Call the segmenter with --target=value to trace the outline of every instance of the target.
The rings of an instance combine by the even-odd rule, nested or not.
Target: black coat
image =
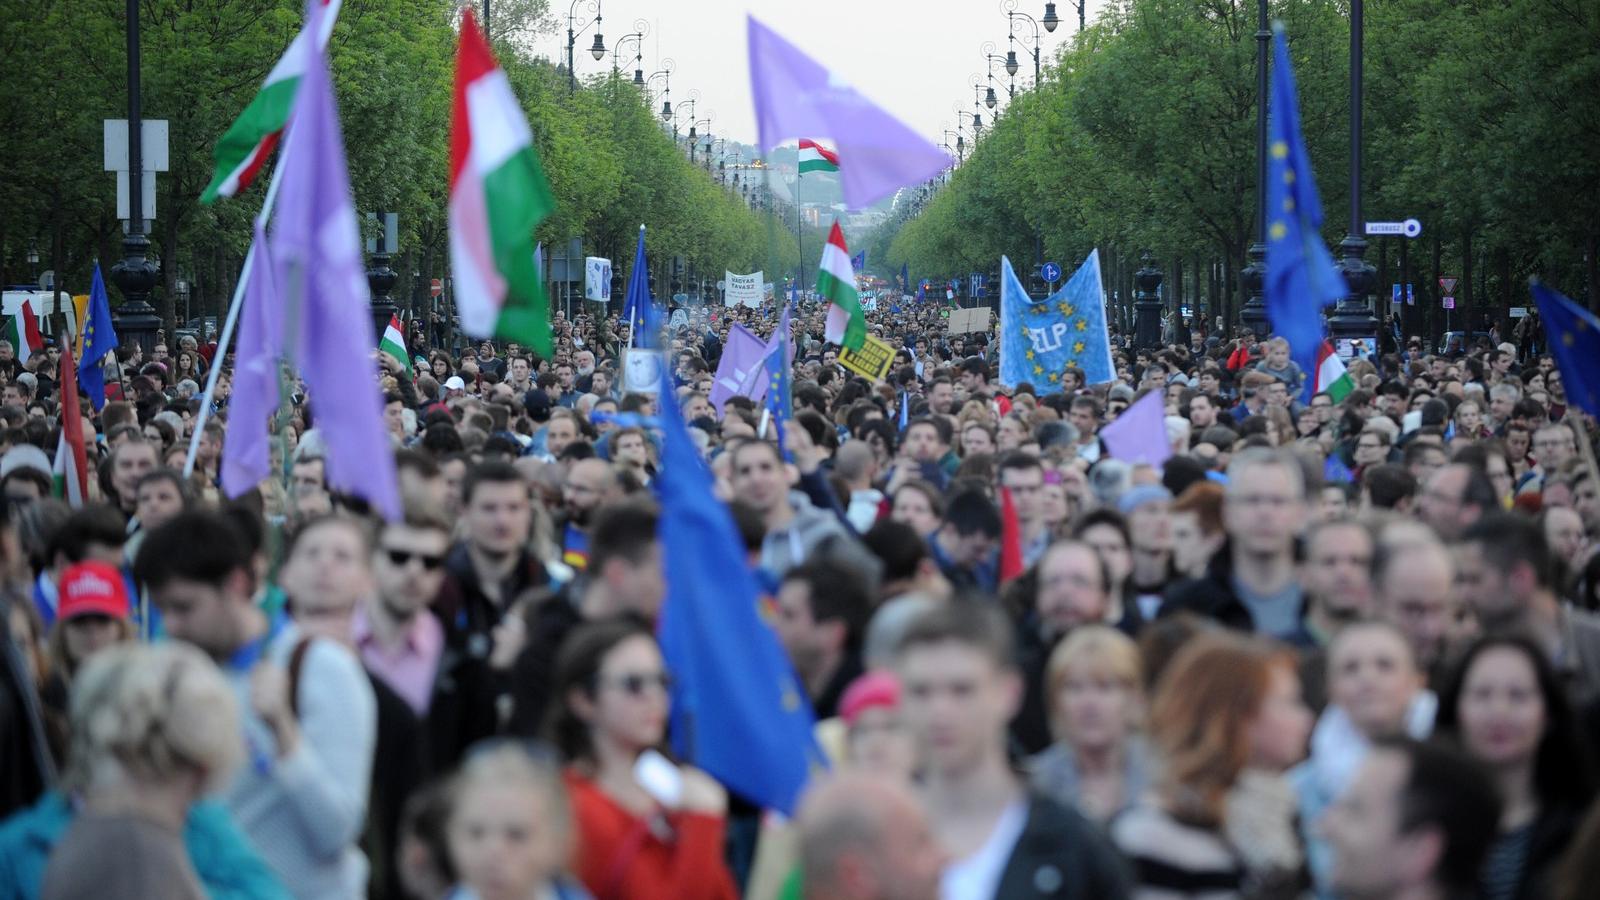
[[[1233,571],[1230,541],[1226,543],[1213,555],[1203,576],[1178,582],[1167,587],[1158,618],[1185,611],[1213,620],[1226,627],[1252,633],[1257,631],[1253,615],[1240,598],[1233,584]],[[1300,613],[1301,623],[1299,633],[1288,641],[1298,647],[1312,647],[1316,644],[1303,625],[1305,611],[1303,606]]]
[[[1115,900],[1129,895],[1130,880],[1119,855],[1098,829],[1076,812],[1040,795],[1031,795],[1026,822],[1003,871],[995,895],[995,900],[1021,900],[1025,898],[1083,898],[1087,900]]]

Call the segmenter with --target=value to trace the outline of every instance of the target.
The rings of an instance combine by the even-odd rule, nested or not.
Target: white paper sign
[[[624,391],[651,394],[658,393],[663,369],[666,365],[666,357],[663,351],[635,348],[624,350]]]
[[[726,272],[724,280],[726,284],[724,302],[727,307],[742,305],[752,308],[760,308],[763,292],[763,272],[759,271],[754,273],[742,275]]]
[[[594,257],[585,257],[585,299],[601,303],[609,303],[611,291],[612,269],[610,259]]]

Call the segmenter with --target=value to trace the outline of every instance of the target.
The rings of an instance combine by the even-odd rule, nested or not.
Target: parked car
[[[214,315],[203,318],[191,318],[176,329],[177,337],[192,336],[202,345],[218,339],[220,329],[218,320]]]

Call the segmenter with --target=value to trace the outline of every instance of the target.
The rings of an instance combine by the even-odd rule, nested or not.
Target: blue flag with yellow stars
[[[118,337],[113,327],[108,296],[100,267],[96,260],[80,345],[78,380],[82,390],[87,394],[97,412],[107,403],[102,365],[105,357],[119,346]]]
[[[1567,403],[1592,416],[1600,417],[1600,321],[1594,314],[1563,295],[1534,280],[1530,285],[1548,341],[1550,353],[1557,362]]]
[[[778,324],[769,340],[763,362],[763,367],[768,383],[764,401],[765,407],[771,417],[785,461],[793,461],[786,440],[786,429],[792,417],[792,404],[790,386],[789,339],[790,306],[785,304]]]
[[[1311,165],[1301,134],[1294,78],[1288,55],[1287,41],[1281,23],[1274,23],[1274,53],[1269,104],[1269,143],[1266,197],[1266,254],[1265,301],[1271,329],[1290,343],[1291,357],[1307,373],[1316,371],[1318,352],[1324,337],[1322,309],[1348,293],[1347,286],[1320,234],[1323,216]],[[1307,378],[1304,400],[1309,401],[1314,379]]]
[[[1054,294],[1036,302],[1027,293],[1006,257],[1002,256],[1000,382],[1009,388],[1028,381],[1040,395],[1061,391],[1061,375],[1068,366],[1083,369],[1088,385],[1114,381],[1115,375],[1108,334],[1098,251],[1094,250],[1080,268]]]

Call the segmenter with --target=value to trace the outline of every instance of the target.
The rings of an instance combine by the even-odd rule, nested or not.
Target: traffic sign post
[[[1054,262],[1046,262],[1041,266],[1040,273],[1042,279],[1046,282],[1052,285],[1059,281],[1062,273],[1059,265]]]
[[[1458,281],[1457,277],[1440,277],[1439,282],[1443,294],[1453,294]]]
[[[1422,231],[1421,222],[1413,217],[1397,222],[1365,222],[1365,231],[1368,236],[1393,235],[1413,239],[1419,237]]]

